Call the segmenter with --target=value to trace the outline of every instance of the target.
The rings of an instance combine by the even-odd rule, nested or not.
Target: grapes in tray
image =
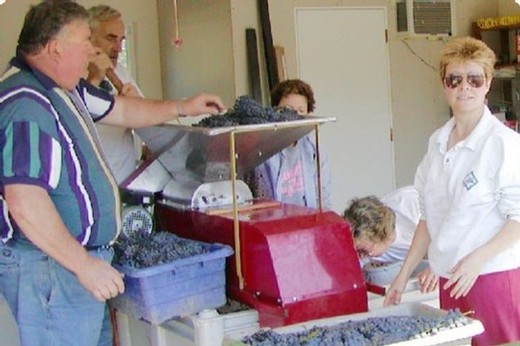
[[[279,333],[273,330],[261,330],[242,339],[243,344],[256,346],[263,345],[348,345],[352,346],[375,345],[385,345],[410,340],[424,338],[442,331],[467,325],[471,321],[458,310],[449,310],[446,314],[435,316],[407,315],[393,315],[367,318],[362,320],[351,320],[328,326],[314,326],[304,331],[289,333]]]

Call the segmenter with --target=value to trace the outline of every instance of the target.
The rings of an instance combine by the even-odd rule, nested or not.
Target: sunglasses
[[[464,79],[464,75],[452,74],[448,74],[443,80],[446,87],[453,89],[457,88],[462,83]],[[471,86],[475,88],[480,88],[485,82],[485,76],[481,74],[467,74],[465,76],[467,83]]]

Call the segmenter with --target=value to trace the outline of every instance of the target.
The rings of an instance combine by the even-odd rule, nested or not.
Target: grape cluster
[[[122,234],[114,245],[115,256],[114,257],[114,264],[121,266],[127,266],[140,269],[174,261],[183,258],[204,254],[210,252],[209,246],[202,243],[187,239],[177,237],[176,235],[166,232],[154,232],[150,233],[138,231],[129,236]]]
[[[237,98],[232,108],[231,108],[225,113],[204,118],[192,126],[213,128],[218,127],[223,127],[243,125],[259,124],[297,120],[304,118],[295,111],[286,107],[276,107],[264,106],[248,96],[244,95]]]
[[[319,327],[315,326],[305,331],[285,334],[281,334],[271,330],[261,330],[249,336],[243,337],[242,342],[248,345],[259,346],[348,346],[373,346],[384,345],[429,336],[445,329],[458,327],[468,323],[468,319],[463,316],[459,310],[455,309],[442,316],[388,316],[368,318],[364,320],[343,322],[336,325]]]

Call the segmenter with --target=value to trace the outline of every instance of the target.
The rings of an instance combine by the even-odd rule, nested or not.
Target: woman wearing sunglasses
[[[451,108],[453,115],[448,122],[434,133],[429,140],[428,150],[416,173],[415,186],[418,191],[422,215],[410,250],[399,274],[390,287],[384,305],[399,304],[407,279],[427,252],[432,271],[439,276],[440,306],[444,309],[459,308],[463,313],[473,311],[472,317],[481,320],[486,331],[472,340],[472,345],[493,345],[520,340],[520,243],[520,135],[502,124],[490,111],[486,105],[486,95],[490,88],[496,58],[492,50],[481,41],[466,37],[452,40],[443,47],[440,62],[440,74],[446,99]]]

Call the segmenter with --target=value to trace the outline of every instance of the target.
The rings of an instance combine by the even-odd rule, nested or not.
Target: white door
[[[386,9],[382,7],[325,7],[323,8],[297,8],[295,16],[296,22],[297,49],[298,65],[300,78],[308,82],[315,92],[316,104],[315,115],[337,117],[337,122],[324,124],[320,129],[321,141],[328,154],[331,165],[332,177],[332,190],[331,197],[333,209],[341,214],[351,198],[372,194],[381,196],[395,189],[393,146],[391,138],[391,110],[389,56],[387,43],[385,38],[386,22]]]

